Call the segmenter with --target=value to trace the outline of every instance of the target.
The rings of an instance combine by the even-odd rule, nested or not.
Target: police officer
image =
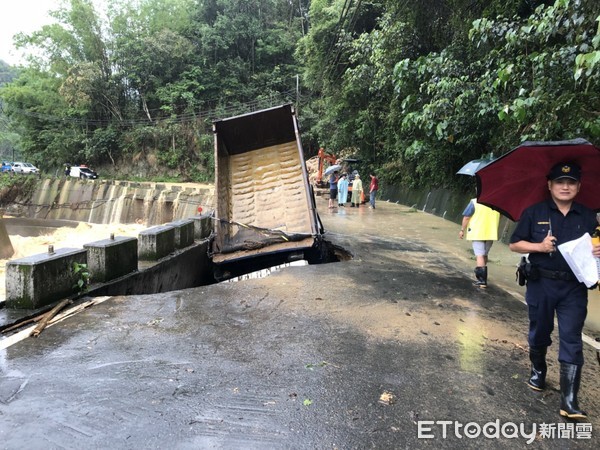
[[[592,233],[596,226],[595,212],[574,201],[581,185],[581,168],[574,163],[560,163],[551,168],[547,178],[551,198],[531,206],[525,210],[510,240],[509,249],[519,253],[528,253],[532,268],[527,278],[526,301],[528,306],[529,324],[528,342],[530,350],[531,374],[527,385],[538,392],[545,388],[547,347],[552,344],[551,335],[554,325],[554,315],[556,311],[559,329],[559,351],[561,400],[560,415],[569,418],[586,418],[586,413],[579,408],[577,398],[583,362],[583,345],[581,335],[587,312],[587,287],[577,280],[561,253],[556,251],[557,245],[579,238],[586,232]],[[600,244],[593,247],[593,256],[600,257]]]

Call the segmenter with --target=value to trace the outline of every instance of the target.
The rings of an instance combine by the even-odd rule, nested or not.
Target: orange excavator
[[[318,152],[318,168],[316,177],[315,182],[316,186],[322,188],[328,186],[323,181],[324,164],[326,161],[330,163],[330,165],[337,163],[337,159],[335,155],[325,153],[325,149],[321,147]]]
[[[338,164],[343,165],[348,174],[350,182],[349,187],[348,201],[349,201],[352,193],[352,180],[354,176],[351,169],[350,164],[355,164],[360,162],[360,160],[352,158],[342,159],[338,159],[335,155],[326,153],[323,147],[318,150],[318,165],[317,174],[315,180],[315,184],[317,188],[328,188],[329,186],[327,182],[323,182],[323,176],[325,169],[325,162],[329,162],[329,165]],[[361,195],[361,203],[366,203],[368,200],[368,193],[366,196],[364,189]]]

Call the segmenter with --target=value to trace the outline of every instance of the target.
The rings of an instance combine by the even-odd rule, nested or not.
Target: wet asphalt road
[[[456,224],[397,205],[381,203],[376,212],[365,208],[328,211],[325,202],[318,200],[328,239],[355,255],[350,261],[317,266],[291,267],[264,278],[155,295],[114,297],[44,331],[39,338],[29,338],[0,351],[0,448],[13,449],[151,448],[298,449],[527,448],[527,438],[456,437],[453,426],[473,422],[483,427],[490,422],[524,424],[526,433],[543,422],[575,433],[575,426],[559,418],[558,365],[554,346],[549,352],[549,389],[543,394],[532,393],[525,384],[528,368],[525,308],[515,293],[493,283],[485,292],[471,286],[470,259],[431,237],[455,232]],[[587,347],[579,404],[590,413],[591,439],[584,439],[586,427],[573,439],[536,437],[532,448],[598,448],[600,432],[600,376],[593,349]],[[440,424],[424,431],[431,439],[418,438],[419,421],[453,421],[445,439]]]

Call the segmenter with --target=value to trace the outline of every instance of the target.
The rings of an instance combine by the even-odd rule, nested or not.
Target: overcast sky
[[[12,65],[17,65],[24,62],[22,54],[13,48],[13,36],[19,32],[23,32],[30,33],[41,28],[43,25],[51,23],[53,19],[48,16],[48,11],[57,9],[62,0],[0,0],[0,59]],[[94,0],[95,5],[102,5],[105,0]]]
[[[21,54],[14,49],[12,36],[19,32],[32,32],[51,22],[51,18],[47,14],[48,11],[57,7],[59,0],[2,0],[0,10],[0,58],[11,65],[15,65],[22,62]]]

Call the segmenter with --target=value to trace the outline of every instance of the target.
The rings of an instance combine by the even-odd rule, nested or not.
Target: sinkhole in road
[[[216,267],[214,271],[215,279],[220,282],[237,282],[250,279],[264,278],[285,268],[303,266],[317,264],[324,264],[351,260],[353,256],[351,253],[342,247],[325,240],[321,240],[317,246],[308,250],[271,255],[267,258],[250,258],[225,266]]]
[[[274,272],[276,272],[287,267],[298,266],[305,266],[309,263],[305,260],[298,261],[294,261],[289,263],[285,263],[256,271],[252,272],[239,276],[223,281],[228,283],[241,281],[251,279],[264,278],[270,275]]]

